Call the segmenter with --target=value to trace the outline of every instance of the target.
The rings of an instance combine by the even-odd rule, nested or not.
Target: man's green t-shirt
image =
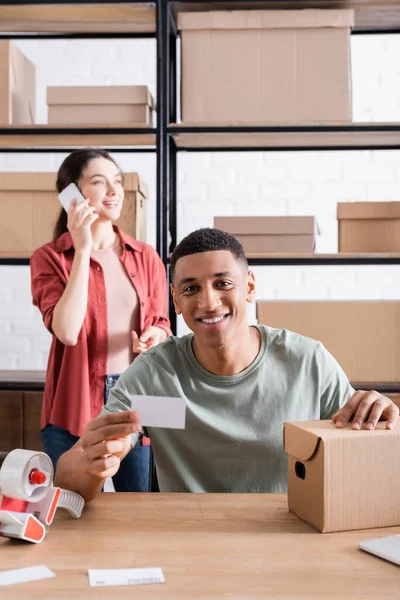
[[[283,422],[330,418],[351,396],[354,391],[342,369],[321,343],[297,334],[260,325],[261,345],[258,355],[252,364],[239,374],[231,376],[218,376],[204,369],[197,360],[192,349],[192,334],[180,338],[172,337],[138,357],[122,375],[110,393],[105,411],[114,412],[135,408],[130,398],[134,395],[178,396],[186,399],[186,426],[184,430],[155,428],[149,427],[146,432],[151,439],[160,490],[167,492],[285,492],[287,483],[287,457],[283,447]]]

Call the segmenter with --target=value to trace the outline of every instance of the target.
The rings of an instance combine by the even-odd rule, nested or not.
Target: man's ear
[[[172,296],[176,314],[178,315],[181,314],[181,310],[178,303],[176,296],[176,293],[172,283],[170,285],[170,291]]]
[[[254,302],[255,298],[256,289],[255,276],[253,271],[249,270],[247,274],[247,289],[246,300],[249,304],[250,303]]]

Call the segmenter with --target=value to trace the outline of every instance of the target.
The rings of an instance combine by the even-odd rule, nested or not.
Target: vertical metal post
[[[169,138],[169,170],[170,174],[169,181],[169,219],[170,241],[169,252],[171,253],[174,249],[177,243],[177,148],[171,135]],[[171,323],[171,328],[174,335],[177,333],[177,319],[171,293],[169,299],[169,316]],[[168,268],[168,280],[171,281],[171,276]]]
[[[168,136],[169,179],[168,196],[169,224],[170,237],[169,252],[170,254],[175,247],[177,242],[177,179],[176,175],[177,171],[177,151],[175,143],[172,136]],[[171,4],[169,4],[168,21],[169,19],[169,60],[168,69],[169,91],[169,123],[176,123],[177,117],[177,100],[176,96],[177,70],[176,42],[178,34],[172,9]]]
[[[156,174],[156,215],[157,220],[156,229],[156,248],[167,269],[169,276],[168,261],[169,254],[176,244],[176,148],[173,139],[169,137],[167,130],[170,122],[176,122],[176,30],[169,0],[157,0],[156,5],[157,73],[157,112],[156,155],[157,159]],[[152,452],[151,451],[150,470],[150,491],[159,491],[156,470]],[[176,314],[170,303],[170,314],[172,330],[176,334]],[[170,234],[170,244],[168,244],[168,234]]]
[[[169,174],[168,197],[168,208],[169,224],[170,242],[168,248],[168,256],[173,251],[177,243],[177,150],[176,145],[171,135],[168,135],[168,170]],[[178,34],[172,9],[172,5],[170,2],[168,7],[169,35],[169,55],[168,68],[169,90],[169,123],[176,123],[177,119],[177,56],[176,47]],[[176,315],[171,295],[170,297],[170,308],[169,313],[172,332],[176,335],[177,325]],[[168,278],[171,282],[170,272],[168,272]]]
[[[169,152],[167,130],[169,119],[169,103],[170,105],[168,72],[169,58],[169,26],[168,17],[169,11],[168,0],[156,0],[156,32],[157,56],[156,60],[157,80],[157,119],[156,144],[156,249],[164,263],[167,267],[168,203],[168,187],[169,175],[168,171],[169,163],[168,156]],[[150,454],[150,475],[149,488],[151,492],[159,492],[156,469],[153,454],[151,449]]]
[[[168,0],[157,0],[156,5],[156,29],[157,51],[157,129],[156,138],[157,148],[156,152],[157,158],[157,181],[156,185],[157,201],[156,211],[157,215],[156,234],[156,248],[165,265],[166,264],[167,254],[167,231],[168,191],[168,145],[167,130],[169,115],[169,81],[168,77],[169,41],[168,4]]]

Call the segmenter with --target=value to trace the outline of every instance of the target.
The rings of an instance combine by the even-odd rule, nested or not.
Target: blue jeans
[[[113,477],[113,481],[114,487],[117,492],[148,492],[150,480],[150,446],[144,446],[137,444],[127,455],[121,462],[119,470]],[[73,435],[63,428],[49,424],[40,433],[44,451],[48,454],[51,459],[55,470],[59,457],[71,448],[78,441],[79,437]],[[106,402],[110,390],[118,379],[119,375],[110,375],[106,376],[105,397]]]

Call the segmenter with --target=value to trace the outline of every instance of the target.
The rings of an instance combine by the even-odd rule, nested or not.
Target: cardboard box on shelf
[[[350,381],[377,384],[381,382],[400,383],[400,301],[298,301],[257,301],[257,314],[258,322],[276,328],[284,328],[322,342],[343,368]]]
[[[62,208],[55,190],[56,173],[24,173],[14,172],[12,173],[0,173],[0,209],[2,216],[0,227],[0,257],[28,258],[36,248],[52,240],[54,227]],[[146,200],[148,196],[147,187],[137,173],[124,173],[124,181],[125,197],[121,215],[116,223],[128,234],[141,241],[146,241]]]
[[[214,217],[214,227],[229,232],[243,244],[246,255],[260,255],[272,253],[311,253],[315,252],[316,237],[319,232],[318,226],[313,216],[276,216],[264,217]]]
[[[400,252],[400,202],[351,202],[337,204],[337,212],[339,239],[339,252]]]
[[[35,67],[18,48],[15,44],[8,40],[0,40],[0,125],[30,125],[35,123]]]
[[[135,125],[152,127],[153,121],[154,102],[147,86],[60,86],[47,88],[48,124],[61,126],[70,125]]]
[[[350,30],[354,23],[354,10],[257,10],[239,11],[181,12],[178,16],[178,28],[181,32],[182,48],[182,121],[187,123],[230,124],[263,124],[348,123],[352,118],[351,72],[350,63]]]
[[[330,532],[400,525],[400,479],[392,476],[400,469],[400,421],[393,431],[385,430],[385,422],[379,422],[375,431],[359,430],[351,430],[351,424],[340,430],[330,421],[285,422],[284,429],[284,446],[288,456],[288,500],[289,510],[321,532]]]

